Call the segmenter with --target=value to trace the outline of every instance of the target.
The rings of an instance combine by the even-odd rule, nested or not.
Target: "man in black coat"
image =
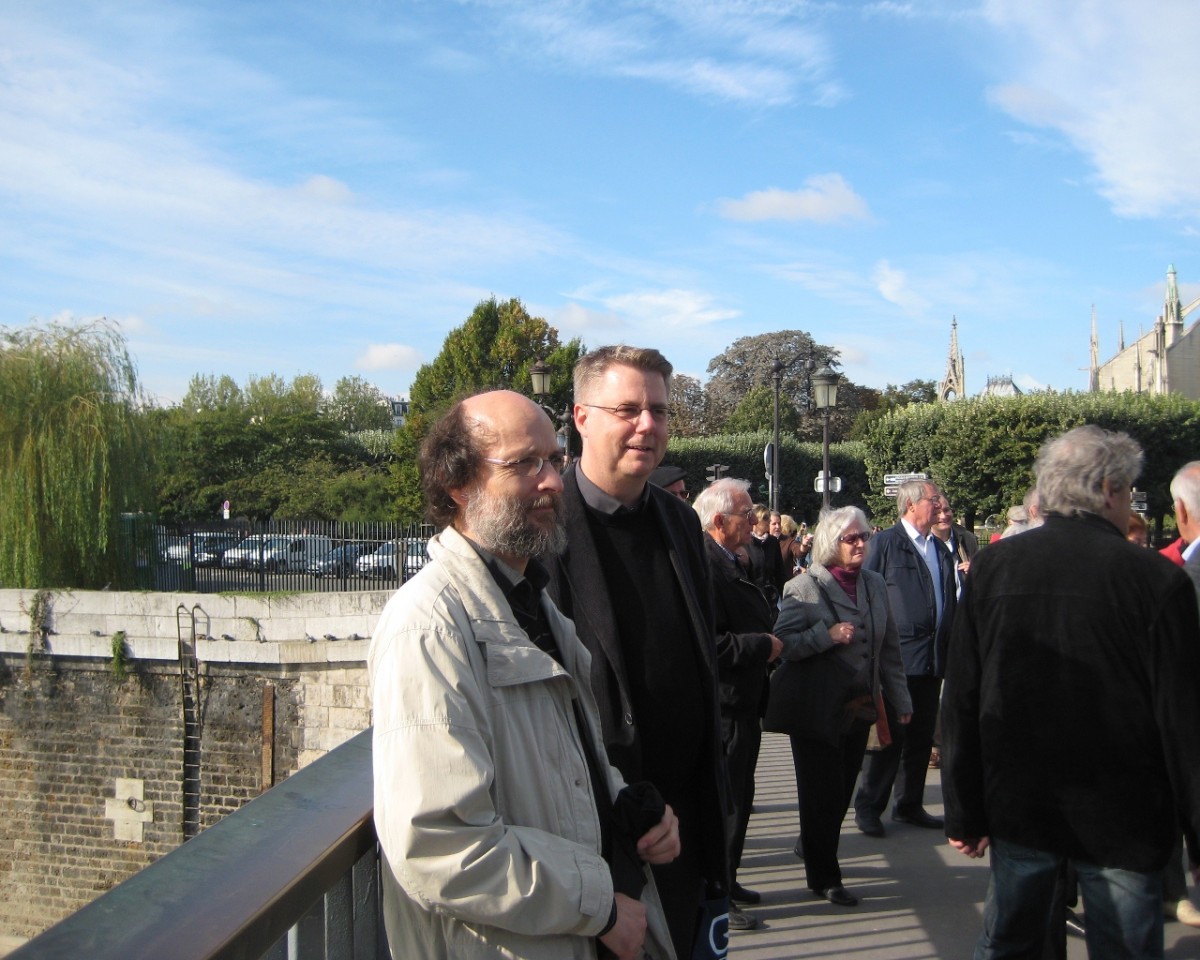
[[[854,800],[856,825],[867,836],[885,836],[881,817],[895,786],[892,820],[922,827],[941,829],[944,821],[924,810],[924,788],[936,725],[949,630],[955,607],[954,567],[949,553],[932,532],[932,525],[942,501],[938,487],[929,481],[910,481],[899,486],[897,500],[898,522],[872,539],[864,568],[881,574],[887,582],[889,603],[896,623],[912,707],[912,721],[904,727],[887,705],[887,719],[893,738],[890,745],[867,754],[860,786]]]
[[[751,537],[752,512],[748,481],[726,478],[709,485],[696,500],[695,509],[707,536],[705,544],[711,575],[719,682],[722,737],[734,799],[735,819],[730,849],[731,897],[737,903],[758,903],[761,895],[740,885],[736,880],[754,795],[755,774],[761,741],[761,719],[766,708],[768,664],[778,659],[783,645],[773,633],[774,611],[763,593],[737,559],[736,553]],[[734,909],[730,918],[731,929],[750,929],[757,925],[754,918]]]
[[[1200,627],[1193,587],[1186,574],[1161,557],[1125,540],[1131,486],[1139,472],[1143,453],[1133,439],[1089,425],[1074,429],[1044,445],[1035,466],[1044,526],[991,546],[975,557],[954,626],[943,707],[943,781],[950,843],[969,857],[991,850],[992,874],[976,958],[1034,955],[1050,920],[1054,881],[1064,859],[1075,866],[1085,908],[1089,952],[1095,957],[1163,956],[1163,872],[1181,824],[1190,852],[1200,837]]]
[[[713,622],[704,537],[695,512],[683,501],[646,481],[666,453],[670,364],[657,350],[623,346],[602,347],[581,357],[574,371],[575,425],[584,442],[581,457],[564,475],[563,499],[567,512],[568,549],[546,562],[551,579],[548,591],[561,611],[574,620],[578,634],[593,656],[591,680],[600,713],[607,755],[629,783],[651,780],[678,816],[682,852],[673,864],[653,868],[677,955],[690,958],[706,894],[729,891],[727,820],[733,814],[721,744]]]

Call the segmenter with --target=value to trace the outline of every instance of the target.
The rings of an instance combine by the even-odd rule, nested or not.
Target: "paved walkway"
[[[841,908],[815,898],[807,889],[802,865],[792,852],[798,830],[793,767],[787,738],[767,733],[758,769],[757,796],[739,878],[744,885],[763,893],[763,903],[749,910],[763,922],[759,930],[732,933],[730,956],[735,960],[789,960],[793,958],[850,958],[854,960],[970,960],[977,936],[988,879],[987,859],[971,860],[951,849],[940,832],[884,821],[888,836],[879,840],[860,834],[849,814],[843,828],[840,855],[845,885],[862,899],[856,908]],[[1166,927],[1167,959],[1200,958],[1200,930],[1169,921]],[[926,792],[928,811],[941,814],[940,775],[931,769]],[[1086,960],[1084,941],[1069,937],[1069,960]]]

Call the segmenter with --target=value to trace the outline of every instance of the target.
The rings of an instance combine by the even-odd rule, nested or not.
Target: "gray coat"
[[[826,568],[814,561],[806,573],[795,576],[785,586],[782,606],[774,629],[784,646],[783,659],[802,660],[835,647],[846,664],[867,677],[872,673],[871,656],[878,658],[878,684],[872,684],[873,695],[881,692],[896,714],[910,714],[912,707],[900,651],[897,628],[889,607],[887,585],[882,575],[865,569],[860,570],[856,603],[852,601]],[[849,645],[834,644],[828,629],[839,621],[855,624],[855,638]]]

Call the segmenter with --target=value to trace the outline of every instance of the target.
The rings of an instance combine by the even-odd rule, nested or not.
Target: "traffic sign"
[[[831,492],[836,493],[841,492],[842,486],[842,478],[831,475],[829,488]],[[814,481],[814,490],[817,492],[823,492],[824,487],[823,480],[823,474],[818,474]]]
[[[883,494],[887,497],[893,498],[898,496],[899,486],[897,485],[885,485],[883,489]]]
[[[918,480],[928,480],[928,475],[923,472],[917,472],[913,473],[884,475],[883,482],[885,486],[898,485],[911,481]]]

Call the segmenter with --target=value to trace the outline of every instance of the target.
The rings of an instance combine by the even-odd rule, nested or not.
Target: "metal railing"
[[[184,960],[380,960],[388,955],[379,906],[379,864],[373,820],[371,733],[368,729],[279,784],[8,955],[11,960],[59,960],[64,957],[85,957],[89,960],[135,960],[141,958]]]

